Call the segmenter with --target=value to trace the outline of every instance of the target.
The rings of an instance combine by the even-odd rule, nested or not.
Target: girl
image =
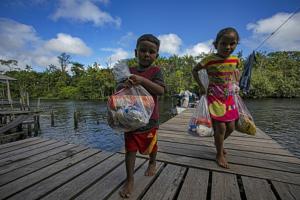
[[[230,168],[225,157],[226,152],[224,148],[224,140],[235,130],[235,122],[239,117],[238,111],[234,99],[235,85],[237,84],[236,73],[237,67],[240,62],[238,58],[231,55],[235,49],[239,41],[239,33],[233,28],[230,27],[220,30],[213,44],[217,52],[210,55],[204,58],[194,67],[192,72],[193,76],[200,88],[200,95],[207,94],[208,105],[213,124],[215,144],[217,153],[216,157],[216,161],[218,165],[225,168]],[[199,69],[206,69],[207,71],[209,82],[208,90],[206,92],[199,78],[198,73]]]

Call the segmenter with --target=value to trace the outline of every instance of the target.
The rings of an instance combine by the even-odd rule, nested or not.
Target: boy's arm
[[[199,90],[200,94],[205,94],[206,92],[204,87],[199,77],[198,72],[200,70],[205,68],[199,63],[197,65],[193,67],[192,72],[193,77],[199,86]]]
[[[131,75],[129,79],[129,80],[133,85],[137,85],[139,84],[146,88],[149,92],[156,95],[160,95],[164,94],[164,90],[165,91],[164,87],[150,80],[138,75]]]

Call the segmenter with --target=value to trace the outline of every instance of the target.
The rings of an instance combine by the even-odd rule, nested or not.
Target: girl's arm
[[[194,67],[192,71],[192,74],[195,80],[199,86],[199,91],[200,95],[202,94],[206,94],[206,91],[199,77],[198,72],[200,70],[205,68],[199,63],[195,66]]]

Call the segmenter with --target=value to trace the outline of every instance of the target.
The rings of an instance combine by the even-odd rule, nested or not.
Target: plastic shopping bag
[[[139,86],[133,86],[129,88],[124,88],[109,97],[107,104],[108,112],[108,123],[110,127],[116,130],[124,132],[133,131],[146,125],[147,125],[152,114],[155,106],[153,98],[149,92],[142,86],[138,85]]]
[[[239,120],[237,121],[236,128],[237,131],[251,135],[255,135],[256,133],[256,126],[254,122],[253,118],[243,101],[241,97],[237,94],[235,96],[235,102],[236,102],[239,114]]]
[[[113,66],[112,70],[113,76],[114,74],[115,79],[117,82],[118,83],[122,82],[129,78],[131,74],[129,70],[129,68],[127,64],[127,60],[125,59],[119,61]]]
[[[214,134],[212,124],[212,122],[208,108],[207,98],[206,95],[203,95],[200,99],[192,116],[189,122],[189,125],[188,132],[193,135],[198,136],[213,136]]]

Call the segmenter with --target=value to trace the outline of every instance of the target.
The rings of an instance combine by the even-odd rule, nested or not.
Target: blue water
[[[78,144],[109,151],[118,151],[123,147],[124,143],[123,136],[113,130],[107,125],[106,118],[106,102],[94,101],[57,101],[41,100],[41,107],[44,111],[41,115],[40,121],[41,123],[41,137],[48,138],[64,141],[71,143]],[[300,99],[266,99],[262,100],[246,100],[245,102],[247,106],[254,118],[256,125],[261,129],[268,134],[284,147],[300,158],[300,132],[299,134],[300,126]],[[161,122],[168,120],[171,116],[170,111],[172,107],[172,103],[169,99],[168,101],[160,101],[160,106]],[[74,122],[73,117],[74,111],[78,111],[80,114],[80,118],[77,129],[74,129]],[[54,127],[51,127],[50,112],[52,109],[54,112]]]

